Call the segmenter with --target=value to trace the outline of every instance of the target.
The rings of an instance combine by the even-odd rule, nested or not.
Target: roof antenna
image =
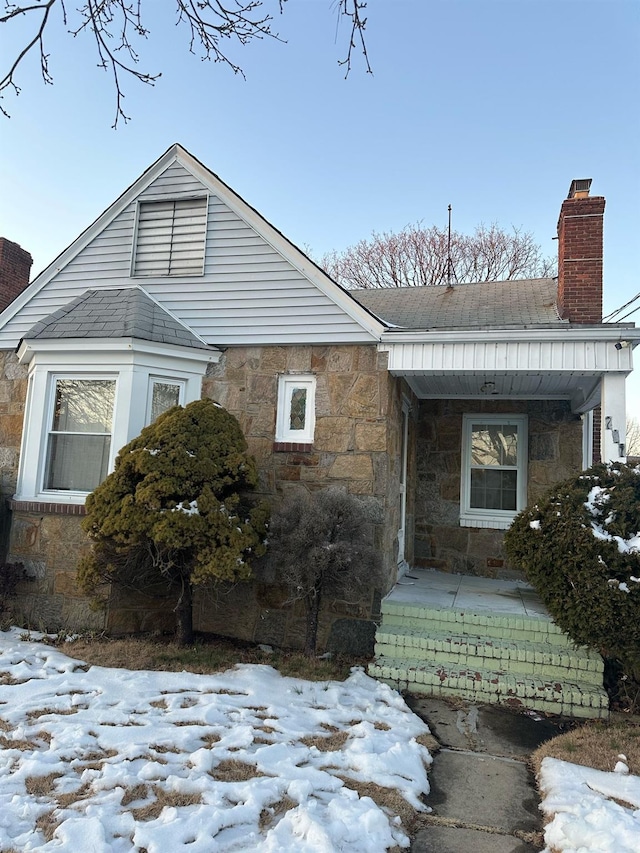
[[[452,278],[457,279],[453,265],[451,254],[451,221],[452,207],[450,203],[448,206],[448,233],[447,256],[447,290],[453,290]]]

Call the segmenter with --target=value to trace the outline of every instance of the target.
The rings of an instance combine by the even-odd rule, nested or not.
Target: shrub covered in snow
[[[620,660],[626,671],[640,679],[640,468],[614,462],[611,466],[597,465],[580,475],[554,487],[544,497],[518,515],[505,536],[505,547],[511,562],[524,570],[558,625],[578,643],[595,647],[605,656]]]
[[[263,553],[267,507],[263,504],[251,507],[244,496],[257,484],[256,468],[239,425],[234,416],[210,400],[200,400],[183,407],[177,406],[166,412],[119,452],[113,473],[87,498],[84,526],[94,546],[79,568],[79,581],[86,591],[93,592],[105,583],[147,591],[159,585],[177,595],[178,638],[185,643],[192,640],[192,587],[213,580],[240,580],[250,577],[250,559]]]

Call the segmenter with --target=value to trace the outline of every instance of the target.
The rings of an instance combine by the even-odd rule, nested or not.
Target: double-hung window
[[[276,429],[276,442],[313,443],[315,425],[315,394],[316,380],[314,375],[281,375],[279,379],[277,420]]]
[[[514,517],[526,504],[527,430],[527,416],[488,415],[463,415],[461,499],[461,524],[467,526],[506,528]]]
[[[116,379],[56,377],[52,389],[52,402],[46,452],[44,488],[50,490],[90,492],[106,477],[110,459],[112,430],[116,385]]]

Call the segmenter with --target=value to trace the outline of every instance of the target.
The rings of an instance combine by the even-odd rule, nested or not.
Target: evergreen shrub
[[[578,644],[594,647],[605,657],[618,659],[628,674],[636,680],[640,680],[640,468],[618,463],[598,465],[554,487],[541,499],[518,515],[505,536],[505,547],[509,560],[524,571],[558,625]]]

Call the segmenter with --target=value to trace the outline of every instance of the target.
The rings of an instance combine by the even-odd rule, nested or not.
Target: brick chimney
[[[558,222],[558,308],[561,317],[574,323],[597,324],[602,321],[603,251],[603,220],[605,204],[605,197],[589,197],[589,191],[592,179],[572,180],[567,199],[563,201]]]
[[[17,244],[0,236],[0,311],[4,310],[28,284],[32,260],[31,255]]]

